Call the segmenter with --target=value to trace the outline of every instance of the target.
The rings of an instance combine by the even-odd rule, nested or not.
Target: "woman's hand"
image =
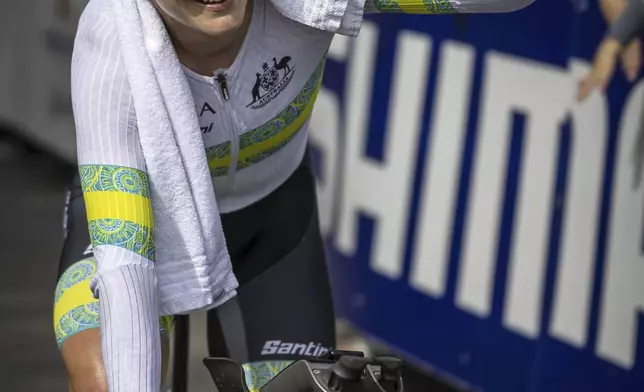
[[[617,40],[610,38],[605,38],[600,44],[596,52],[591,72],[580,83],[577,95],[577,100],[582,101],[596,88],[603,92],[613,77],[614,72],[618,55],[621,49],[621,45]],[[634,54],[630,54],[634,59]],[[633,60],[629,56],[629,61]],[[639,61],[639,54],[638,57],[638,63]]]

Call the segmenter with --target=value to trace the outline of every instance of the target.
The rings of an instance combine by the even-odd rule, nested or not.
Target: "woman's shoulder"
[[[71,67],[72,97],[76,107],[81,102],[105,105],[118,107],[125,106],[129,108],[131,93],[121,50],[119,36],[116,30],[116,25],[110,16],[108,0],[90,0],[80,19],[74,44]],[[127,113],[129,109],[122,111]]]
[[[118,38],[116,31],[116,25],[112,19],[109,7],[109,0],[90,0],[81,15],[76,33],[75,46],[75,50],[93,48],[100,45],[113,44]]]
[[[117,73],[124,72],[121,53],[119,37],[116,24],[112,19],[109,7],[109,0],[90,0],[80,17],[75,39],[72,60],[72,75],[78,75],[79,72],[87,72],[88,69],[99,66],[106,69],[111,69],[113,73]]]

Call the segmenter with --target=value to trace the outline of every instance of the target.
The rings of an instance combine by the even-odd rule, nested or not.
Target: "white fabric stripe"
[[[114,392],[136,391],[141,392],[159,392],[161,384],[161,352],[159,328],[159,317],[155,269],[131,265],[107,272],[97,274],[98,290],[102,294],[99,303],[103,353],[108,379],[109,391]],[[123,324],[127,328],[118,328]]]
[[[110,292],[108,287],[104,284],[103,279],[99,276],[95,275],[95,280],[103,293],[103,297],[99,302],[99,313],[101,337],[101,342],[104,366],[105,368],[108,386],[114,384],[114,371],[113,361],[109,360],[112,356],[113,338],[113,330],[109,327],[112,325],[111,320],[112,320],[109,296]]]
[[[88,26],[92,31],[92,39],[77,39],[75,49],[72,74],[73,99],[77,131],[78,160],[80,164],[100,164],[126,166],[145,171],[145,166],[139,144],[130,142],[137,139],[135,118],[131,101],[130,87],[126,77],[118,40],[113,26],[103,18],[94,26]]]
[[[78,90],[74,89],[72,91],[73,96],[78,91],[86,91],[86,87],[88,80],[88,75],[87,68],[91,65],[91,61],[88,61],[87,54],[82,55],[75,50],[75,54],[74,57],[78,59],[78,70],[74,69],[72,71],[72,78],[78,78],[78,82],[77,86]],[[89,116],[85,110],[87,103],[85,99],[78,100],[74,98],[73,102],[77,104],[79,110],[75,110],[76,125],[78,130],[86,127],[89,120]],[[85,161],[85,153],[90,151],[89,139],[79,135],[77,143],[78,153],[79,159]],[[97,35],[100,36],[105,28],[109,28],[109,24],[104,20],[97,25]],[[95,58],[96,52],[96,46],[91,46],[91,58]]]
[[[92,138],[90,137],[86,138],[91,142],[90,150],[95,153],[100,151],[100,161],[105,162],[105,153],[102,143],[103,136],[101,132],[100,122],[102,109],[99,105],[102,94],[98,94],[92,94],[89,99],[88,105],[87,115],[90,116],[89,121],[89,127],[87,130],[91,132],[93,128],[96,133],[101,136]],[[91,81],[89,87],[90,91],[95,91],[100,92],[100,87],[103,80],[97,81],[96,79],[101,65],[106,66],[106,63],[95,61],[91,74]],[[101,38],[99,54],[98,52],[97,57],[103,59],[105,55],[106,46],[113,44],[115,40],[113,34],[104,34]]]
[[[99,269],[104,272],[110,270],[120,268],[131,264],[149,268],[155,268],[154,262],[153,262],[146,258],[125,248],[113,245],[100,245],[95,247],[94,248],[95,257],[100,254],[100,260],[103,260],[103,265]]]

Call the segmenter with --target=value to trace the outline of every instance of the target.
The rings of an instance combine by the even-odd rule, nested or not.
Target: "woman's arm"
[[[95,296],[99,298],[102,352],[110,392],[159,392],[161,383],[161,353],[159,331],[159,310],[156,275],[154,265],[154,244],[152,211],[146,169],[137,134],[135,116],[116,31],[107,17],[85,16],[80,23],[75,44],[72,68],[72,97],[77,134],[78,159],[90,233],[98,268],[92,287]]]
[[[367,0],[365,8],[366,12],[421,14],[445,14],[468,13],[500,13],[517,11],[532,4],[535,0]]]

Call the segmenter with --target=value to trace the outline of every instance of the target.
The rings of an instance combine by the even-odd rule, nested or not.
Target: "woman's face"
[[[239,28],[243,23],[248,0],[154,0],[161,10],[177,22],[185,26],[208,35],[217,36]]]

